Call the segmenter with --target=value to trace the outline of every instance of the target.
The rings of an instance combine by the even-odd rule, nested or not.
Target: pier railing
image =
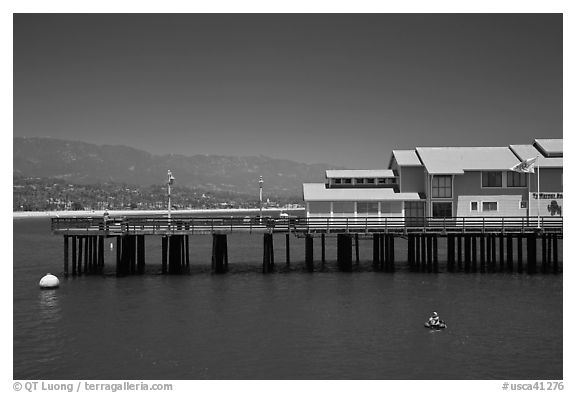
[[[316,233],[340,233],[344,232],[365,233],[419,233],[423,232],[438,233],[519,233],[540,231],[562,233],[563,225],[563,218],[558,216],[548,217],[489,217],[461,217],[443,218],[423,217],[419,218],[407,217],[308,217],[271,218],[247,217],[193,217],[179,216],[175,218],[144,216],[127,216],[108,219],[91,217],[52,218],[52,231],[61,234],[75,234],[99,232],[107,235],[140,234],[193,234],[247,232],[293,232],[297,234]]]

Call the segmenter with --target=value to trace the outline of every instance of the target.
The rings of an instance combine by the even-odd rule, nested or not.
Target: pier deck
[[[167,235],[222,234],[242,232],[253,233],[292,233],[297,236],[346,233],[382,233],[401,234],[434,233],[441,235],[471,233],[521,234],[528,233],[556,233],[561,235],[563,231],[563,217],[557,217],[518,217],[477,217],[433,218],[380,218],[376,217],[370,218],[351,217],[347,218],[324,217],[304,218],[265,218],[221,217],[179,217],[175,218],[157,217],[129,216],[127,217],[108,219],[88,217],[60,218],[52,218],[52,230],[54,234],[67,235],[97,235],[112,236],[135,235]]]
[[[373,269],[389,272],[395,271],[395,238],[407,239],[407,260],[411,270],[439,272],[438,241],[444,237],[446,245],[446,267],[448,271],[462,270],[466,272],[513,271],[515,261],[517,272],[537,272],[537,241],[541,244],[541,272],[560,272],[558,240],[563,238],[563,217],[529,217],[387,218],[331,217],[309,218],[301,217],[276,219],[247,217],[174,217],[128,216],[109,219],[84,217],[52,219],[52,232],[64,237],[64,275],[68,277],[70,260],[72,264],[72,275],[87,273],[100,274],[104,266],[104,238],[111,237],[116,238],[116,275],[140,274],[145,271],[145,240],[148,236],[161,238],[162,256],[162,274],[185,274],[190,272],[189,235],[212,235],[212,272],[225,273],[228,269],[227,234],[238,233],[263,234],[263,273],[274,272],[274,234],[285,234],[286,265],[290,264],[290,236],[305,237],[305,263],[308,271],[314,271],[314,238],[319,237],[321,242],[321,262],[325,264],[325,243],[327,237],[337,237],[338,269],[352,272],[353,248],[356,262],[359,263],[359,238],[372,238]]]

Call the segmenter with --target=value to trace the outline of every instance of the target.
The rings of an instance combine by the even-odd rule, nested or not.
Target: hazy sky
[[[262,155],[311,163],[322,162],[354,168],[386,168],[392,149],[420,146],[492,146],[531,142],[535,138],[562,138],[562,14],[465,14],[234,14],[150,14],[130,15],[18,14],[14,16],[14,136],[47,136],[105,144],[122,144],[158,153],[238,155]]]

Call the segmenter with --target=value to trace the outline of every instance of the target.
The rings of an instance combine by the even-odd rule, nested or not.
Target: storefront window
[[[502,187],[502,172],[498,171],[483,171],[482,174],[482,187]]]

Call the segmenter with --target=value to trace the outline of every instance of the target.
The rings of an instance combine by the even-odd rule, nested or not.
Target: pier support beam
[[[499,237],[499,251],[500,271],[503,271],[504,269],[504,235],[502,232]]]
[[[469,235],[465,235],[464,238],[464,266],[465,272],[469,272],[470,270],[471,256],[471,236]]]
[[[476,272],[477,270],[477,238],[475,235],[471,237],[472,247],[472,272]]]
[[[286,233],[285,238],[286,264],[288,267],[290,264],[290,233]]]
[[[459,270],[463,269],[462,268],[462,235],[457,235],[457,265]]]
[[[541,272],[543,273],[547,273],[548,271],[548,265],[549,261],[548,256],[548,248],[547,246],[548,234],[543,233],[541,237]]]
[[[337,234],[337,260],[338,270],[348,272],[352,271],[352,236],[349,234]]]
[[[513,272],[513,237],[510,233],[509,235],[508,233],[506,242],[507,250],[507,269],[509,272]]]
[[[522,235],[518,235],[517,238],[517,269],[518,273],[522,273],[523,271],[523,262],[522,260],[523,258]]]
[[[527,237],[527,272],[530,274],[536,273],[537,267],[537,262],[536,264],[537,256],[537,238],[535,233],[530,233]]]
[[[355,240],[355,249],[356,265],[359,265],[360,260],[359,253],[359,235],[360,234],[356,233],[354,238]]]
[[[273,241],[273,237],[272,233],[265,233],[263,237],[263,273],[269,273],[274,271],[274,264]]]
[[[326,261],[325,252],[325,235],[323,232],[321,235],[321,264],[323,268],[324,266]]]
[[[212,258],[212,272],[216,274],[221,274],[226,272],[228,267],[227,246],[227,234],[217,234],[215,233],[211,236],[213,237]]]
[[[415,266],[414,266],[416,271],[420,270],[421,257],[421,253],[419,235],[414,235],[413,238],[413,248],[415,256]]]
[[[312,235],[308,234],[305,237],[305,261],[306,267],[309,272],[313,272],[314,270],[314,258],[313,239]]]
[[[496,270],[496,234],[492,234],[490,235],[491,243],[491,257],[490,272],[494,273]]]
[[[69,236],[65,235],[64,236],[64,277],[68,277],[69,273]]]
[[[167,264],[168,258],[168,236],[162,236],[162,274],[167,274],[168,270],[168,262]],[[118,253],[118,249],[117,247],[117,251]]]
[[[138,235],[137,238],[137,272],[142,275],[145,271],[145,236],[143,235]]]
[[[485,256],[486,246],[485,236],[483,233],[480,238],[480,269],[481,273],[484,273],[485,271],[486,260]]]
[[[447,269],[450,273],[454,271],[455,263],[455,236],[451,234],[447,234]]]
[[[373,266],[374,270],[375,270],[379,269],[380,265],[380,239],[378,234],[373,234]]]
[[[554,233],[552,238],[553,262],[553,272],[558,274],[559,270],[558,249],[558,235]]]

